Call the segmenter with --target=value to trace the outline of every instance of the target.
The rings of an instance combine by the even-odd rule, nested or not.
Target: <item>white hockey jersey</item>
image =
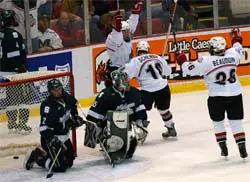
[[[143,90],[145,90],[149,92],[154,92],[162,89],[167,86],[168,82],[166,77],[171,74],[171,68],[166,62],[163,58],[155,54],[146,54],[133,58],[129,63],[125,64],[124,70],[128,75],[130,79],[135,78],[140,82],[141,88]]]
[[[46,47],[53,48],[51,49],[56,49],[63,48],[62,41],[58,34],[53,30],[48,28],[44,33],[43,33],[39,31],[38,32],[39,44],[39,48]]]
[[[242,88],[238,79],[236,72],[237,66],[243,53],[243,49],[240,43],[235,43],[231,49],[227,49],[224,56],[204,56],[193,62],[187,62],[183,63],[182,68],[183,73],[191,76],[198,75],[202,76],[203,74],[209,92],[209,96],[234,96],[238,95],[242,93]]]
[[[26,39],[25,27],[24,12],[24,5],[23,1],[17,1],[3,0],[0,4],[0,8],[8,10],[13,10],[16,14],[17,20],[19,24],[17,27],[14,27],[15,30],[22,34],[23,38]],[[38,13],[38,9],[40,6],[41,5],[47,2],[47,0],[37,0],[30,2],[30,12],[29,10],[30,20],[31,38],[37,38],[38,36]]]
[[[119,67],[124,66],[125,63],[128,63],[131,57],[132,51],[132,41],[128,42],[126,42],[124,41],[122,31],[120,32],[118,32],[114,29],[112,29],[112,31],[108,36],[106,40],[106,44],[107,50],[108,55],[111,61],[111,65],[114,66]],[[132,33],[134,33],[138,24],[139,16],[140,15],[135,14],[131,14],[128,20],[126,21],[129,23],[130,27]]]

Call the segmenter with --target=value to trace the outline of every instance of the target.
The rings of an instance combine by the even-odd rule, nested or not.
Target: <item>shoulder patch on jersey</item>
[[[49,113],[50,107],[49,106],[45,106],[44,109],[44,113]]]

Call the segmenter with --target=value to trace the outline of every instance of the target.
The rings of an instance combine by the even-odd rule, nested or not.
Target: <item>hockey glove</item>
[[[136,1],[131,10],[132,14],[138,14],[138,15],[142,12],[143,6],[143,0],[136,0]]]
[[[57,136],[54,136],[49,142],[49,147],[53,148],[55,150],[59,150],[61,147],[62,151],[66,151],[67,149],[67,147],[63,144],[65,143],[63,143],[59,140]]]
[[[184,62],[188,62],[187,61],[186,55],[179,50],[178,49],[175,53],[175,58],[177,62],[177,64],[181,66]]]
[[[122,16],[120,11],[117,11],[113,17],[112,20],[112,26],[117,32],[121,32],[122,25],[121,21],[122,23]]]
[[[232,33],[231,31],[232,41],[232,45],[237,42],[239,42],[241,45],[243,40],[242,37],[241,33],[239,29],[240,28],[233,28]]]
[[[87,122],[81,118],[83,117],[81,117],[77,115],[78,116],[74,116],[72,120],[72,128],[76,128],[81,126]]]
[[[149,123],[149,121],[147,121],[137,120],[134,124],[134,129],[135,135],[139,143],[140,142],[142,144],[144,143],[148,134],[147,127]]]

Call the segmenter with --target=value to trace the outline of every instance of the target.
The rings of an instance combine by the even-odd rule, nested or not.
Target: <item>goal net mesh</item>
[[[56,71],[37,71],[33,72],[29,72],[25,73],[6,76],[5,77],[9,79],[10,82],[0,83],[0,157],[11,155],[16,155],[25,153],[28,149],[40,145],[40,136],[39,132],[40,116],[40,105],[43,100],[47,98],[49,94],[47,88],[47,82],[50,80],[55,78],[60,80],[62,84],[65,91],[73,95],[73,89],[74,91],[73,82],[73,78],[72,74],[68,72]],[[72,139],[74,144],[75,138],[73,135]]]

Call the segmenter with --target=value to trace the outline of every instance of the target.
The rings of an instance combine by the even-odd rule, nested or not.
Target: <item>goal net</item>
[[[11,155],[15,155],[24,154],[30,148],[40,145],[40,136],[39,132],[40,116],[40,105],[43,100],[47,98],[49,94],[47,88],[47,82],[50,80],[55,78],[60,80],[63,86],[64,90],[72,95],[74,94],[74,87],[73,78],[72,74],[68,72],[56,71],[37,71],[33,72],[30,72],[19,74],[5,76],[11,81],[3,83],[0,83],[0,157]],[[76,150],[76,144],[75,131],[72,131],[72,142]]]

